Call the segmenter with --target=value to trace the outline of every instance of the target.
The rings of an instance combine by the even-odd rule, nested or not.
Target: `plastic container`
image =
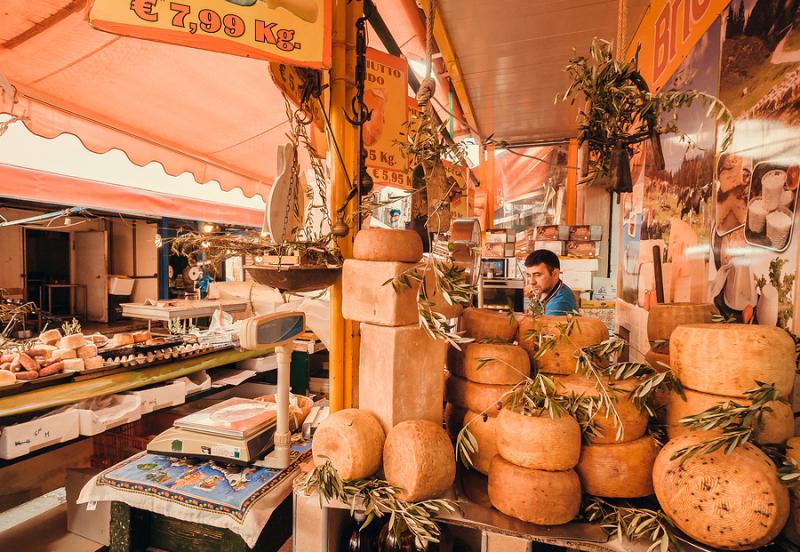
[[[79,413],[75,410],[67,410],[28,421],[0,428],[0,458],[8,460],[23,456],[31,452],[53,445],[62,443],[77,438],[79,434]]]
[[[132,294],[136,280],[134,279],[123,276],[109,276],[109,286],[108,293],[112,295],[128,296]]]
[[[206,371],[200,371],[185,377],[179,378],[174,381],[184,382],[186,389],[186,395],[189,396],[210,389],[212,383],[211,378]]]
[[[186,384],[182,381],[176,380],[167,384],[139,390],[132,391],[128,394],[137,395],[141,398],[141,414],[146,414],[161,409],[185,403],[186,393]]]

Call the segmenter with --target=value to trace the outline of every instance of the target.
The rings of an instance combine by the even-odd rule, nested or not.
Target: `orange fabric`
[[[87,180],[40,171],[0,164],[0,196],[49,204],[76,206],[121,213],[192,220],[257,227],[261,226],[263,219],[263,211],[224,205],[144,190]]]

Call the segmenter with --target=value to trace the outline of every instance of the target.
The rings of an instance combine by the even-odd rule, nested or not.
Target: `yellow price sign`
[[[164,0],[95,0],[89,14],[89,23],[98,29],[121,35],[214,51],[287,63],[312,68],[329,68],[331,63],[332,0],[183,0],[179,2]]]

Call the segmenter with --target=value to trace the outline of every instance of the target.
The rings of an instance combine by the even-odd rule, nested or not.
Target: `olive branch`
[[[417,546],[423,548],[429,544],[439,542],[441,530],[433,518],[438,514],[444,512],[454,512],[458,509],[452,501],[444,499],[433,499],[416,502],[405,501],[398,498],[402,489],[379,479],[342,480],[329,458],[325,457],[325,462],[315,467],[295,483],[296,488],[306,494],[318,493],[321,508],[324,501],[336,500],[349,505],[351,514],[357,509],[364,511],[366,517],[359,530],[363,530],[374,520],[389,516],[389,525],[397,537],[406,529],[413,535]]]
[[[71,322],[64,322],[62,325],[62,329],[64,336],[74,335],[81,332],[82,330],[80,322],[76,318],[72,318]]]
[[[773,409],[767,404],[774,401],[787,402],[778,393],[774,385],[756,381],[757,386],[745,392],[746,399],[751,401],[750,405],[741,404],[734,400],[723,402],[694,415],[681,419],[680,424],[694,431],[707,431],[715,429],[721,430],[720,434],[711,437],[700,442],[680,449],[672,455],[671,460],[681,458],[681,464],[693,456],[712,453],[723,448],[728,455],[744,443],[752,442],[755,433],[763,424],[762,417]]]
[[[660,510],[636,507],[624,502],[621,506],[596,497],[591,497],[589,501],[584,508],[584,515],[589,523],[598,523],[622,544],[624,539],[631,541],[646,539],[652,543],[646,552],[653,552],[657,550],[661,552],[676,551],[681,549],[680,544],[676,536],[675,528],[666,515]]]

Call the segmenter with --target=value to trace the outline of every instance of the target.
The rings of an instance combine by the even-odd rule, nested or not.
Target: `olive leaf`
[[[630,541],[647,540],[652,543],[647,550],[651,552],[657,550],[664,552],[681,550],[680,544],[676,536],[676,529],[664,513],[660,510],[637,507],[626,502],[615,504],[597,497],[590,497],[588,503],[584,506],[583,515],[591,523],[598,523],[609,532],[610,536],[615,537],[622,543],[623,538]]]

